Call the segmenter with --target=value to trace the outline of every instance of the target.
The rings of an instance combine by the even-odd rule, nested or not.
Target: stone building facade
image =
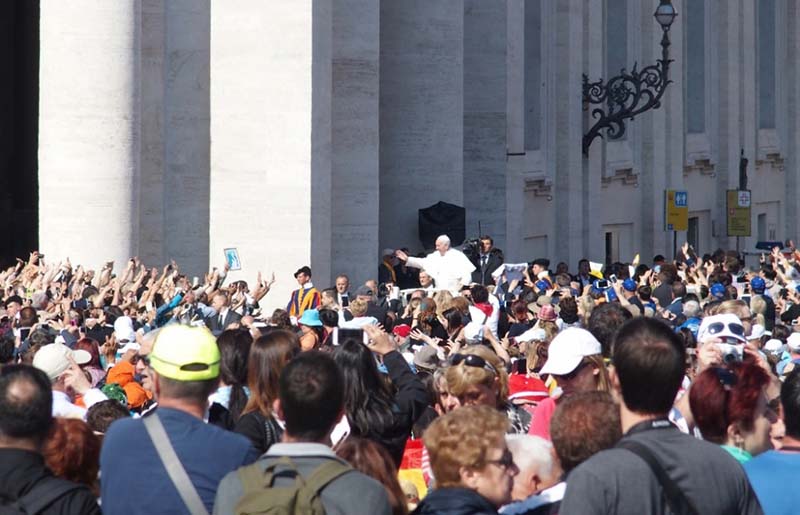
[[[800,132],[800,0],[672,0],[679,15],[671,29],[671,81],[660,108],[630,121],[624,140],[595,140],[585,158],[580,144],[589,119],[581,98],[581,76],[607,77],[636,62],[642,67],[660,58],[661,30],[652,16],[657,0],[299,0],[294,2],[254,0],[41,0],[40,27],[38,180],[40,248],[49,254],[91,263],[137,255],[154,264],[176,258],[192,275],[223,262],[223,248],[238,247],[244,269],[234,276],[252,279],[257,269],[276,271],[275,305],[294,287],[291,272],[310,263],[316,284],[326,287],[339,272],[359,282],[375,275],[381,247],[405,246],[418,251],[417,210],[441,200],[466,207],[467,236],[490,233],[512,262],[546,256],[575,265],[581,256],[599,261],[672,254],[672,234],[664,231],[664,189],[688,189],[690,232],[677,234],[703,251],[738,244],[726,231],[725,190],[737,187],[740,152],[750,160],[753,237],[740,240],[741,249],[752,249],[756,240],[797,237]],[[63,210],[65,196],[80,208]]]

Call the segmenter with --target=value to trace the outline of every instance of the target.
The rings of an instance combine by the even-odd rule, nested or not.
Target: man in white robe
[[[461,252],[450,248],[450,238],[443,234],[436,239],[436,251],[423,258],[416,258],[398,250],[395,255],[401,260],[405,261],[408,266],[425,270],[434,280],[437,289],[446,289],[456,295],[462,286],[471,284],[471,274],[475,267],[471,261]]]

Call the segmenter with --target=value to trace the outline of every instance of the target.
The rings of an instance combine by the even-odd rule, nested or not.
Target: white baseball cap
[[[765,351],[773,354],[777,354],[783,351],[784,345],[782,341],[778,339],[769,339],[764,345],[764,349]]]
[[[751,334],[748,338],[748,340],[756,340],[762,338],[767,332],[765,326],[760,324],[753,324],[751,330]]]
[[[702,321],[697,334],[697,341],[702,343],[711,338],[718,338],[729,343],[746,343],[743,326],[739,317],[734,314],[728,313],[706,316]]]
[[[548,358],[539,374],[566,375],[575,370],[580,364],[584,357],[594,355],[601,354],[601,344],[589,331],[579,328],[567,328],[560,332],[551,342],[548,349]]]
[[[131,318],[126,316],[121,316],[116,319],[114,323],[114,331],[117,342],[119,343],[123,341],[130,342],[136,342],[136,334],[133,328],[133,322]]]
[[[516,337],[516,340],[521,342],[540,341],[544,341],[548,338],[545,330],[538,327],[533,328],[529,329],[520,335]]]
[[[57,343],[42,346],[35,354],[32,362],[33,366],[41,370],[47,374],[52,382],[70,367],[69,356],[79,365],[88,363],[91,359],[91,354],[84,350],[73,350],[65,345]]]
[[[787,345],[792,351],[796,352],[800,351],[800,333],[794,332],[788,337],[787,341]]]

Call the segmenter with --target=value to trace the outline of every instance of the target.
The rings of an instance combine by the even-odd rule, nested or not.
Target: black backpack
[[[40,513],[51,505],[56,501],[72,491],[82,488],[84,486],[54,477],[46,477],[37,482],[28,493],[14,500],[4,499],[0,500],[0,515],[36,515]]]

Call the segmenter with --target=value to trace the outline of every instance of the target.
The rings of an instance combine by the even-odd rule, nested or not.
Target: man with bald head
[[[408,256],[404,251],[396,251],[396,256],[410,267],[424,269],[434,280],[438,289],[448,290],[456,295],[462,286],[470,284],[471,280],[471,275],[475,268],[474,264],[461,252],[451,248],[449,236],[441,234],[436,240],[435,245],[436,251],[423,258]]]
[[[87,487],[54,477],[45,464],[41,449],[53,423],[51,414],[53,400],[48,376],[43,372],[27,365],[9,365],[0,369],[0,496],[5,500],[3,507],[15,502],[20,508],[19,513],[77,513],[93,515],[102,513],[93,495]]]

